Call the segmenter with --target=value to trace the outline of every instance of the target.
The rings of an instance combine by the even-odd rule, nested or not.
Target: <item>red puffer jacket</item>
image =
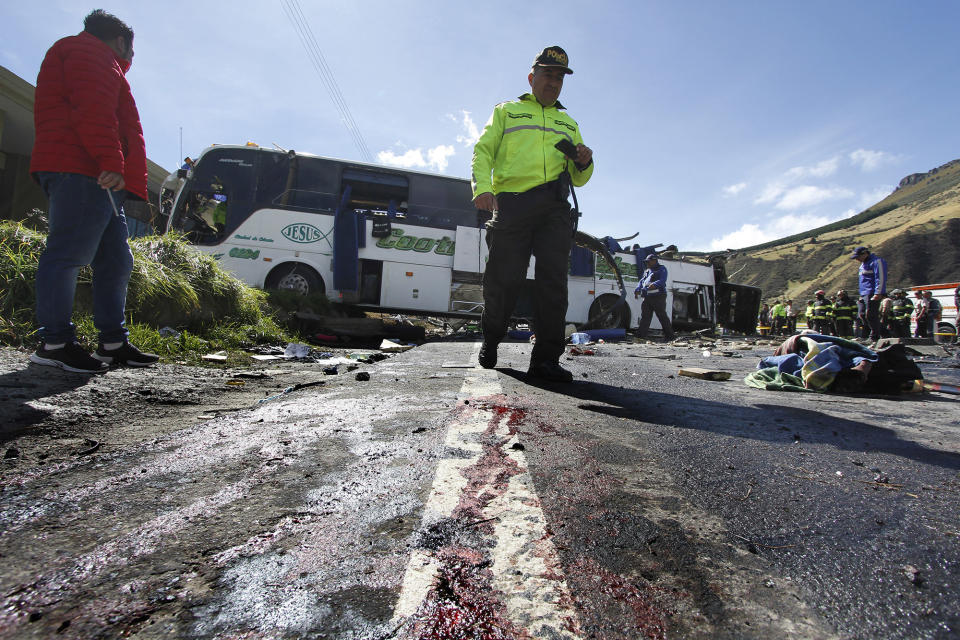
[[[38,76],[34,111],[36,136],[30,167],[31,173],[44,171],[74,173],[97,177],[104,171],[123,174],[127,192],[136,197],[147,199],[147,171],[144,139],[137,108],[124,74],[130,63],[118,58],[109,46],[91,34],[83,32],[59,40],[47,52]]]

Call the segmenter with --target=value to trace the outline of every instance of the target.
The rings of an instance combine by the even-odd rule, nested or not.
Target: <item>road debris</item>
[[[678,375],[706,380],[717,381],[722,381],[729,380],[731,376],[730,372],[718,370],[714,370],[696,367],[679,368]]]

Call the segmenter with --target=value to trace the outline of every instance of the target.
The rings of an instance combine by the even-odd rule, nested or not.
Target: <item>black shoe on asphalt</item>
[[[145,367],[155,363],[159,360],[159,356],[154,354],[144,353],[132,345],[125,341],[120,347],[112,350],[106,350],[101,343],[92,357],[108,365],[114,366]]]
[[[30,361],[36,364],[60,368],[70,372],[83,373],[101,373],[107,370],[108,366],[88,353],[75,341],[56,349],[47,349],[43,344],[30,357]]]
[[[572,382],[573,376],[571,372],[565,369],[556,362],[542,362],[531,366],[526,374],[529,377],[551,382],[562,382],[567,383]]]
[[[481,367],[486,369],[490,369],[494,368],[497,362],[497,344],[491,343],[483,342],[478,355],[478,362]]]

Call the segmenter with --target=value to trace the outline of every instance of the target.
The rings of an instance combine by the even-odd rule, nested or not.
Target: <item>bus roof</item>
[[[458,181],[469,182],[469,178],[456,177],[433,172],[407,169],[388,165],[371,163],[360,161],[343,159],[292,150],[286,151],[275,148],[262,147],[254,143],[250,143],[243,145],[221,144],[214,144],[206,148],[196,157],[197,162],[208,152],[214,149],[221,149],[262,151],[288,155],[291,151],[298,156],[328,160],[348,165],[380,170],[388,170],[400,173],[415,174]]]

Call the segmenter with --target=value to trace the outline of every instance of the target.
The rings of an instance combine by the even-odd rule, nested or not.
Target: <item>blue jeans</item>
[[[99,333],[100,342],[123,342],[128,333],[124,325],[124,314],[127,286],[133,266],[133,258],[127,240],[128,233],[122,206],[126,192],[112,192],[119,214],[115,214],[106,190],[99,187],[95,178],[73,173],[39,172],[38,178],[49,200],[49,231],[45,250],[39,260],[36,282],[36,310],[40,336],[47,343],[60,343],[76,341],[75,327],[71,320],[78,273],[81,267],[90,265],[93,271],[92,288],[94,323]]]

